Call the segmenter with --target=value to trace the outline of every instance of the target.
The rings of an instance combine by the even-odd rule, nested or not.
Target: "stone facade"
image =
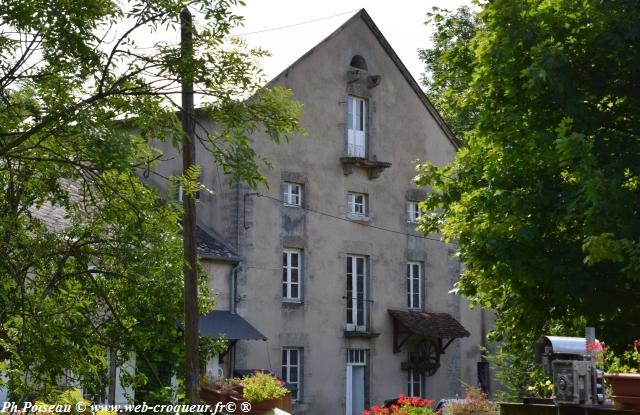
[[[272,168],[265,171],[270,187],[256,192],[231,183],[201,150],[196,158],[203,167],[202,182],[217,194],[204,194],[198,205],[199,224],[226,242],[241,258],[237,281],[237,312],[268,337],[268,342],[242,341],[235,348],[236,369],[270,369],[282,376],[283,349],[296,350],[300,357],[299,374],[301,380],[295,412],[310,414],[349,414],[361,405],[380,404],[408,390],[408,372],[400,368],[417,339],[408,342],[394,354],[393,321],[387,310],[408,308],[407,262],[418,264],[421,296],[420,310],[449,313],[469,331],[471,336],[454,340],[442,355],[439,370],[432,376],[422,378],[422,395],[433,400],[462,394],[460,381],[477,384],[476,364],[481,360],[480,349],[487,319],[480,310],[470,310],[465,301],[450,293],[461,266],[452,256],[453,247],[440,242],[436,236],[423,237],[407,219],[407,202],[425,198],[427,190],[414,187],[415,159],[443,165],[453,160],[457,147],[455,139],[363,9],[272,81],[290,88],[305,109],[301,122],[309,134],[275,146],[265,135],[255,135],[255,152],[271,162]],[[354,256],[364,258],[365,274],[364,328],[347,331],[347,264]],[[349,148],[348,118],[351,95],[365,101],[365,157],[353,157]],[[283,252],[288,249],[300,254],[299,299],[287,301],[283,296]],[[211,285],[221,307],[229,306],[229,267],[220,266],[208,265],[213,274]],[[282,203],[285,182],[301,185],[302,206],[288,206]],[[348,215],[352,192],[367,195],[365,215]],[[163,175],[179,174],[181,161],[179,156],[159,166]],[[152,176],[149,180],[166,189],[166,183]],[[172,152],[169,144],[157,143],[168,154]],[[355,366],[347,366],[348,359],[357,359]]]

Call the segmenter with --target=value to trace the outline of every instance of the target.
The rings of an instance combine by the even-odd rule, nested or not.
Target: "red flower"
[[[598,352],[602,352],[603,350],[603,348],[600,342],[596,341],[592,341],[594,342],[588,342],[586,346],[587,350],[595,351]]]

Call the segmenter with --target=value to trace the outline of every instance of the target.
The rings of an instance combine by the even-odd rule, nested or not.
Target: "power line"
[[[350,223],[354,223],[359,225],[375,229],[405,236],[409,236],[444,243],[444,242],[439,239],[433,238],[426,236],[413,234],[392,229],[382,227],[366,223],[354,222],[353,220],[331,214],[317,210],[306,207],[300,206],[300,208],[306,211],[346,222]],[[283,200],[267,195],[260,193],[255,193],[256,196],[260,197],[264,197],[280,203],[286,203]]]
[[[338,216],[325,212],[302,206],[298,206],[303,210],[320,215],[334,219],[354,224],[400,235],[413,237],[442,243],[446,243],[441,240],[422,235],[413,234],[392,229],[382,227],[366,223],[355,222],[350,219]],[[255,193],[247,193],[245,196],[255,195],[259,197],[263,197],[279,203],[284,204],[285,201],[272,196],[257,192]],[[151,169],[150,172],[170,182],[171,178],[163,175]]]
[[[244,36],[273,31],[300,26],[305,24],[312,23],[333,18],[358,11],[359,9],[352,10],[333,15],[319,18],[301,22],[283,26],[250,32],[238,34],[232,36]]]

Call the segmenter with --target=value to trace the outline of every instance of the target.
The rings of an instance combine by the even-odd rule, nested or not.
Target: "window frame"
[[[369,273],[368,256],[349,254],[347,257],[347,264],[346,275],[347,279],[346,296],[347,303],[346,312],[346,331],[352,331],[365,332],[369,329],[368,312],[368,277]],[[358,295],[359,293],[358,286],[361,281],[362,288],[361,293],[361,299]],[[360,261],[362,273],[358,274],[358,267]],[[358,281],[359,277],[362,280]]]
[[[368,194],[364,193],[354,192],[347,192],[347,212],[349,216],[359,218],[369,218],[369,207]],[[362,203],[356,203],[356,197],[362,197]],[[356,212],[356,206],[361,206],[362,213]]]
[[[367,154],[367,114],[368,104],[366,98],[349,95],[347,101],[347,153],[348,157],[366,158]],[[361,144],[357,143],[361,140]]]
[[[418,397],[422,398],[424,394],[424,390],[425,382],[424,375],[417,371],[411,369],[407,371],[407,397]],[[415,389],[417,384],[418,394],[415,394],[416,390]]]
[[[291,398],[293,403],[298,403],[302,401],[302,361],[303,349],[298,347],[282,347],[281,362],[281,379],[295,388],[291,392]],[[296,365],[291,365],[291,354],[295,352],[296,356]],[[291,377],[292,369],[295,370],[296,376],[296,382],[291,381]]]
[[[421,209],[419,206],[420,201],[410,200],[406,202],[406,219],[407,223],[414,224],[418,222],[418,218],[423,214]]]
[[[179,203],[183,203],[184,193],[184,187],[182,183],[179,183],[178,187],[177,196],[177,200]],[[199,187],[194,193],[194,198],[196,202],[201,200],[201,190]],[[197,182],[201,184],[201,175],[198,175]]]
[[[301,249],[293,248],[283,248],[282,265],[282,269],[283,273],[282,277],[282,302],[302,302],[302,284],[303,262],[303,252]],[[292,265],[292,259],[293,255],[297,255],[297,267]],[[297,284],[297,296],[292,296],[293,286]],[[295,283],[292,278],[294,269],[297,273],[297,280]]]
[[[407,305],[407,308],[411,310],[421,310],[423,302],[423,280],[422,263],[415,261],[407,261],[406,268]],[[416,304],[416,294],[417,296],[417,306]]]
[[[282,196],[283,204],[290,207],[302,207],[303,199],[303,185],[299,183],[287,181],[284,181],[283,184]],[[293,193],[293,188],[297,188],[298,192],[297,195]],[[297,197],[297,203],[293,203],[292,198]]]

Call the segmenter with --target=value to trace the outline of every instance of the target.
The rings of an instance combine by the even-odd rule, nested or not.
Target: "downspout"
[[[240,267],[240,263],[236,262],[230,273],[230,297],[229,310],[232,314],[236,314],[236,309],[237,287],[237,272]]]
[[[240,267],[239,261],[237,261],[231,270],[230,275],[230,297],[229,310],[232,315],[236,313],[237,283],[237,274]],[[230,363],[229,372],[230,378],[234,376],[236,361],[235,344],[231,347],[230,354]]]

